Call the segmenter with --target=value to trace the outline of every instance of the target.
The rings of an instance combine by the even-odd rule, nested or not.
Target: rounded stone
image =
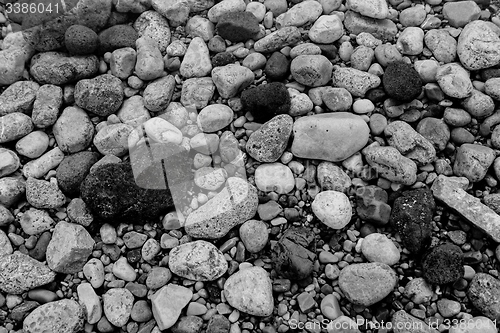
[[[332,76],[333,65],[325,56],[319,55],[300,55],[292,60],[290,70],[294,79],[301,84],[312,87],[317,87],[325,85],[329,82]]]
[[[311,205],[312,210],[318,219],[324,224],[331,228],[336,230],[344,228],[350,221],[352,216],[352,207],[348,198],[344,193],[330,190],[331,191],[323,191],[316,195]]]
[[[420,95],[422,88],[422,82],[419,75],[412,66],[403,62],[392,62],[387,67],[384,73],[382,82],[385,90],[390,97],[404,102],[413,100]]]
[[[239,234],[242,241],[245,246],[246,250],[251,253],[257,253],[265,248],[268,242],[269,234],[266,223],[256,220],[250,220],[241,225],[239,230]]]
[[[274,162],[278,160],[286,149],[292,130],[293,122],[293,118],[288,115],[278,115],[262,125],[259,129],[252,133],[249,138],[246,145],[246,151],[251,157],[260,162]]]
[[[361,247],[361,251],[367,260],[371,262],[379,262],[384,263],[390,266],[394,265],[399,262],[400,258],[400,251],[396,246],[393,241],[383,234],[377,233],[372,233],[364,238]]]
[[[71,25],[66,31],[64,37],[64,41],[66,48],[70,54],[79,55],[85,55],[94,53],[98,46],[99,40],[98,36],[95,31],[85,26],[81,25]]]
[[[423,257],[422,265],[424,276],[429,282],[436,284],[446,284],[454,282],[461,278],[464,274],[463,262],[463,253],[459,247],[451,243],[447,243],[433,248]]]

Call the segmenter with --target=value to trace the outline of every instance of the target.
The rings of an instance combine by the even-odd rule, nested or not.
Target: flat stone
[[[346,7],[351,10],[359,13],[364,16],[376,19],[386,19],[389,14],[389,9],[386,0],[370,0],[366,1],[362,0],[347,0]]]
[[[440,175],[434,182],[431,188],[434,197],[444,203],[450,208],[457,212],[457,213],[482,231],[496,242],[500,242],[500,216],[487,206],[481,203],[480,199],[468,194],[464,189],[459,187],[457,183],[444,175]]]
[[[316,1],[307,0],[294,5],[290,8],[284,13],[276,18],[276,20],[279,25],[284,27],[289,26],[294,26],[298,27],[302,26],[306,24],[315,22],[322,13],[323,9],[320,3]]]
[[[444,3],[442,10],[442,13],[445,19],[447,19],[449,23],[452,27],[458,28],[463,27],[470,22],[479,19],[481,13],[481,9],[475,1],[461,1],[460,3],[450,2]]]
[[[258,206],[257,189],[252,185],[240,178],[229,177],[223,190],[205,204],[188,215],[184,227],[187,233],[193,237],[200,238],[217,239],[223,237],[231,229],[235,226],[242,223],[251,218],[255,215]]]
[[[322,114],[302,117],[295,121],[293,129],[294,137],[291,150],[294,155],[301,158],[318,159],[334,162],[343,161],[357,152],[365,146],[368,140],[369,132],[369,128],[365,121],[359,116],[344,112],[335,112],[337,113]]]
[[[268,53],[280,50],[283,47],[295,44],[301,40],[301,36],[300,32],[298,28],[294,26],[288,26],[277,30],[266,36],[258,40],[254,45],[254,51],[262,53]]]
[[[79,301],[81,306],[85,308],[86,314],[86,319],[89,324],[96,324],[101,318],[103,309],[99,298],[93,288],[91,284],[87,283],[81,283],[77,288],[77,292]]]
[[[395,38],[398,31],[397,27],[395,23],[389,19],[376,19],[364,16],[352,10],[348,10],[345,14],[344,25],[347,31],[353,34],[357,35],[363,32],[371,33],[375,37],[384,41],[393,41]]]
[[[103,303],[103,307],[104,313],[108,321],[113,325],[117,327],[121,327],[125,325],[129,320],[133,305],[134,300],[134,296],[128,289],[124,288],[110,288],[106,293],[102,295]]]
[[[353,304],[367,307],[377,303],[390,294],[396,286],[398,281],[396,273],[388,265],[381,263],[364,263],[360,264],[351,264],[341,270],[339,278],[339,286],[342,291],[348,300]]]
[[[38,83],[31,81],[19,81],[12,84],[6,89],[2,93],[0,96],[0,117],[10,113],[15,112],[28,113],[32,111],[37,92],[40,87]]]
[[[366,94],[368,90],[376,88],[380,86],[381,80],[378,76],[370,73],[361,71],[357,69],[346,67],[340,67],[336,65],[333,66],[332,85],[335,87],[344,88],[348,90],[353,96],[362,97]]]
[[[224,292],[227,302],[233,307],[245,313],[252,315],[265,317],[272,314],[274,307],[274,302],[272,294],[272,285],[268,274],[263,268],[255,266],[238,271],[229,277],[224,284]]]
[[[224,66],[216,67],[212,70],[212,79],[221,97],[225,98],[229,98],[234,97],[241,91],[248,87],[254,81],[255,77],[254,73],[246,67],[235,64],[229,64]]]
[[[153,315],[160,330],[164,330],[173,326],[179,318],[182,310],[191,300],[193,293],[190,289],[174,284],[168,284],[156,292],[151,298]]]
[[[180,74],[186,78],[209,76],[212,66],[207,45],[205,43],[201,37],[195,37],[190,43],[187,50],[180,67]]]
[[[405,157],[395,148],[388,146],[381,147],[379,146],[369,146],[362,151],[369,165],[373,167],[383,177],[393,182],[408,185],[414,184],[416,180],[417,166],[411,159]]]
[[[180,245],[172,249],[169,254],[169,269],[175,274],[187,279],[197,281],[212,281],[217,279],[225,273],[228,268],[228,264],[223,254],[212,244],[202,240],[198,240]]]
[[[22,294],[22,293],[51,282],[55,279],[55,273],[49,269],[49,267],[34,259],[26,255],[19,252],[13,252],[15,253],[0,257],[0,290],[10,294]]]
[[[47,248],[47,265],[53,270],[60,273],[70,274],[80,272],[91,253],[95,243],[94,241],[88,232],[83,226],[63,221],[61,221],[55,226],[52,238]]]
[[[399,262],[400,256],[400,251],[396,246],[393,241],[383,234],[377,233],[372,233],[364,238],[362,243],[361,250],[362,253],[369,262],[378,262],[386,264],[390,266],[394,265]]]
[[[27,333],[59,332],[78,333],[84,328],[85,314],[83,308],[74,300],[66,299],[61,300],[48,303],[42,305],[33,310],[23,321],[23,331]]]
[[[467,178],[472,182],[477,182],[482,180],[486,175],[489,168],[493,163],[496,157],[492,148],[476,144],[462,144],[457,150],[456,158],[453,167],[454,174],[457,176],[463,176]]]

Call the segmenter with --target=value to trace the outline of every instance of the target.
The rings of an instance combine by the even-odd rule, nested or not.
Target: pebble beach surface
[[[500,3],[495,0],[454,1],[432,0],[139,0],[0,1],[0,333],[160,333],[283,333],[287,332],[332,333],[497,333],[500,322]]]

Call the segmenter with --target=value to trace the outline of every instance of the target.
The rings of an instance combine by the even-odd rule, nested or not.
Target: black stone
[[[80,25],[73,25],[66,30],[64,37],[65,44],[66,48],[70,54],[75,55],[86,55],[94,53],[98,46],[99,40],[97,33],[91,29],[87,27]]]
[[[286,87],[283,83],[274,82],[267,84],[263,84],[253,88],[248,89],[242,92],[241,97],[241,101],[245,110],[251,113],[257,122],[265,122],[277,115],[287,113],[290,109],[290,96]]]
[[[483,315],[495,321],[500,320],[500,305],[499,301],[500,297],[500,281],[489,274],[483,273],[477,273],[473,278],[469,285],[469,288],[467,292],[467,297],[475,308]]]
[[[431,223],[436,205],[432,194],[430,190],[425,188],[401,192],[401,196],[395,199],[391,213],[390,222],[393,227],[400,234],[404,246],[412,253],[419,255],[430,245],[432,229]]]
[[[138,38],[138,34],[132,26],[128,25],[116,25],[104,30],[99,33],[99,53],[102,54],[113,51],[120,48],[129,47],[136,48],[136,41]]]
[[[369,90],[366,94],[366,98],[370,100],[374,104],[382,102],[385,100],[387,95],[386,94],[384,90],[380,88],[376,88]]]
[[[259,23],[256,17],[250,12],[245,11],[243,12],[230,12],[220,16],[216,27],[218,35],[232,42],[244,42],[255,37],[260,32]]]
[[[228,52],[220,52],[222,53],[217,53],[212,59],[212,66],[215,67],[219,67],[234,63],[235,63],[237,59],[236,58],[232,53]]]
[[[312,274],[314,262],[316,256],[315,252],[316,252],[315,238],[313,232],[309,229],[302,227],[290,227],[272,249],[272,262],[275,269],[279,276],[293,280],[302,280],[308,278]]]
[[[420,95],[422,88],[422,81],[419,75],[412,65],[406,63],[401,61],[391,63],[387,66],[382,79],[383,86],[389,97],[390,97],[403,102],[411,101]]]
[[[129,162],[122,162],[122,163],[102,165],[87,176],[81,186],[81,197],[98,220],[113,222],[119,222],[125,220],[129,223],[136,222],[145,222],[157,219],[159,215],[165,212],[173,206],[173,202],[172,197],[168,189],[146,189],[138,186],[134,178],[132,167]]]
[[[79,193],[81,183],[82,183],[90,171],[90,169],[99,159],[100,155],[97,153],[87,151],[83,151],[65,157],[56,170],[56,177],[60,189],[67,195],[74,195]]]
[[[286,56],[280,52],[274,52],[267,61],[264,71],[267,79],[273,81],[282,81],[288,76],[290,68],[290,62]]]
[[[447,242],[446,244],[440,245],[433,248],[424,256],[422,263],[423,274],[425,279],[431,283],[436,284],[445,284],[452,283],[463,277],[464,273],[463,262],[463,254],[460,248],[456,245]]]
[[[491,78],[495,78],[500,77],[500,68],[489,68],[480,71],[481,79],[482,81],[486,81]]]
[[[39,237],[35,246],[33,249],[29,250],[29,256],[39,261],[44,261],[46,257],[46,253],[48,245],[50,242],[52,235],[49,231],[45,231],[47,232],[42,233],[40,237]]]
[[[214,314],[210,319],[207,326],[206,333],[228,333],[230,329],[231,324],[229,320],[225,316],[218,314]]]
[[[332,44],[316,44],[321,50],[321,54],[328,58],[329,59],[333,59],[337,56],[338,52],[338,50],[336,46]]]

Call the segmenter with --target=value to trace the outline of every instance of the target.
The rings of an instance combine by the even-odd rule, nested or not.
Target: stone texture
[[[492,23],[480,20],[476,20],[467,24],[462,31],[458,39],[457,52],[459,58],[464,67],[470,70],[478,70],[494,66],[500,63],[500,38],[495,30],[492,26]]]
[[[59,332],[76,333],[80,332],[84,328],[85,314],[83,308],[74,300],[66,299],[50,302],[42,305],[33,310],[23,321],[23,331],[27,333]]]
[[[434,247],[426,253],[422,261],[422,267],[425,279],[434,284],[445,284],[452,283],[463,277],[464,273],[463,262],[463,254],[461,249],[456,245],[450,243],[447,243]]]
[[[339,286],[342,291],[348,300],[353,304],[367,307],[377,303],[390,294],[396,286],[398,281],[396,273],[388,265],[381,263],[364,263],[360,264],[351,264],[341,270],[339,278]]]
[[[172,249],[169,254],[169,269],[175,274],[187,279],[197,281],[212,281],[217,279],[227,271],[228,264],[222,253],[212,244],[202,240],[195,241],[180,245]]]
[[[164,330],[170,328],[177,322],[182,310],[190,301],[193,294],[190,289],[174,284],[168,284],[156,292],[151,298],[153,315],[160,330]]]
[[[440,200],[447,206],[455,211],[461,216],[476,227],[482,230],[487,235],[492,238],[495,242],[500,242],[500,216],[487,206],[481,203],[480,199],[469,194],[452,179],[441,174],[434,182],[431,188],[432,192],[436,199]]]
[[[250,135],[246,145],[246,151],[251,157],[260,162],[274,162],[278,160],[286,149],[292,130],[293,122],[293,118],[288,115],[277,115],[265,123],[257,130]]]
[[[483,273],[477,273],[470,283],[467,295],[474,307],[487,317],[493,320],[498,321],[500,318],[500,304],[497,302],[500,297],[500,281],[489,274]]]
[[[260,267],[251,267],[239,271],[230,276],[226,281],[224,285],[224,292],[227,302],[233,307],[243,312],[256,316],[261,316],[265,317],[271,315],[274,308],[274,304],[271,281],[266,271]]]

